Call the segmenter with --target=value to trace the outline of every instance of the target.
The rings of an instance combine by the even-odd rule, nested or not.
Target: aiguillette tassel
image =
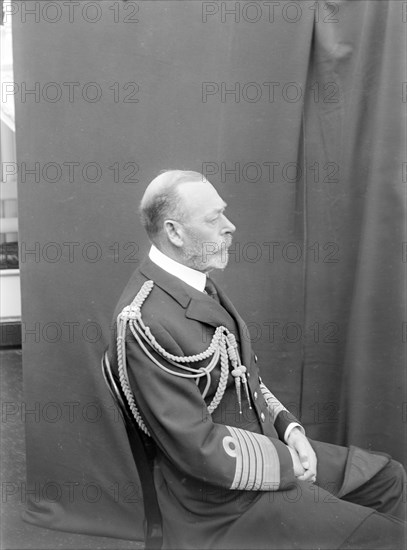
[[[235,385],[238,403],[239,405],[239,413],[242,414],[242,413],[241,390],[240,367],[235,368],[231,373],[235,378]]]
[[[248,387],[247,379],[245,374],[246,368],[247,367],[242,366],[245,370],[243,374],[242,375],[242,379],[245,392],[247,400],[249,405],[249,409],[252,409],[251,404],[249,392]]]

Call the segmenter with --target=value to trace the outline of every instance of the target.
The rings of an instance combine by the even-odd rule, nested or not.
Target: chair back
[[[162,517],[158,503],[153,473],[154,469],[155,443],[142,432],[133,416],[121,387],[118,377],[112,370],[106,349],[101,362],[102,364],[102,370],[106,383],[123,419],[125,426],[134,461],[139,475],[142,491],[145,517],[144,522],[145,550],[160,550],[162,546]]]

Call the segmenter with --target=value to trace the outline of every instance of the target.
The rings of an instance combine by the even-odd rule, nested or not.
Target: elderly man
[[[399,548],[402,544],[403,522],[403,468],[386,455],[370,453],[356,447],[346,448],[308,440],[301,425],[261,381],[256,357],[247,338],[244,322],[228,298],[207,276],[212,269],[225,269],[235,227],[225,215],[226,204],[209,181],[196,172],[168,171],[155,178],[146,189],[141,204],[142,220],[152,244],[149,257],[133,275],[122,295],[115,312],[117,327],[112,345],[111,363],[120,374],[124,390],[129,394],[135,420],[156,445],[158,466],[156,484],[163,521],[165,547],[177,549],[346,548]]]

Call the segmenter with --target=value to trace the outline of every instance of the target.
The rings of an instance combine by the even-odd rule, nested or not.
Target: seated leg
[[[379,512],[392,515],[404,520],[406,519],[406,497],[405,493],[406,485],[406,474],[402,465],[396,461],[392,460],[371,479],[367,482],[353,491],[343,496],[342,499],[357,504],[373,508]]]
[[[366,518],[364,522],[354,531],[340,547],[341,550],[401,550],[405,549],[406,539],[405,523],[396,518],[375,512]]]

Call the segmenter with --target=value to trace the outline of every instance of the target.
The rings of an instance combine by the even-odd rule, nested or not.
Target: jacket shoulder
[[[137,269],[132,275],[129,280],[124,289],[116,305],[113,316],[113,319],[116,320],[119,314],[126,306],[130,305],[140,290],[142,286],[147,279],[141,272]]]

